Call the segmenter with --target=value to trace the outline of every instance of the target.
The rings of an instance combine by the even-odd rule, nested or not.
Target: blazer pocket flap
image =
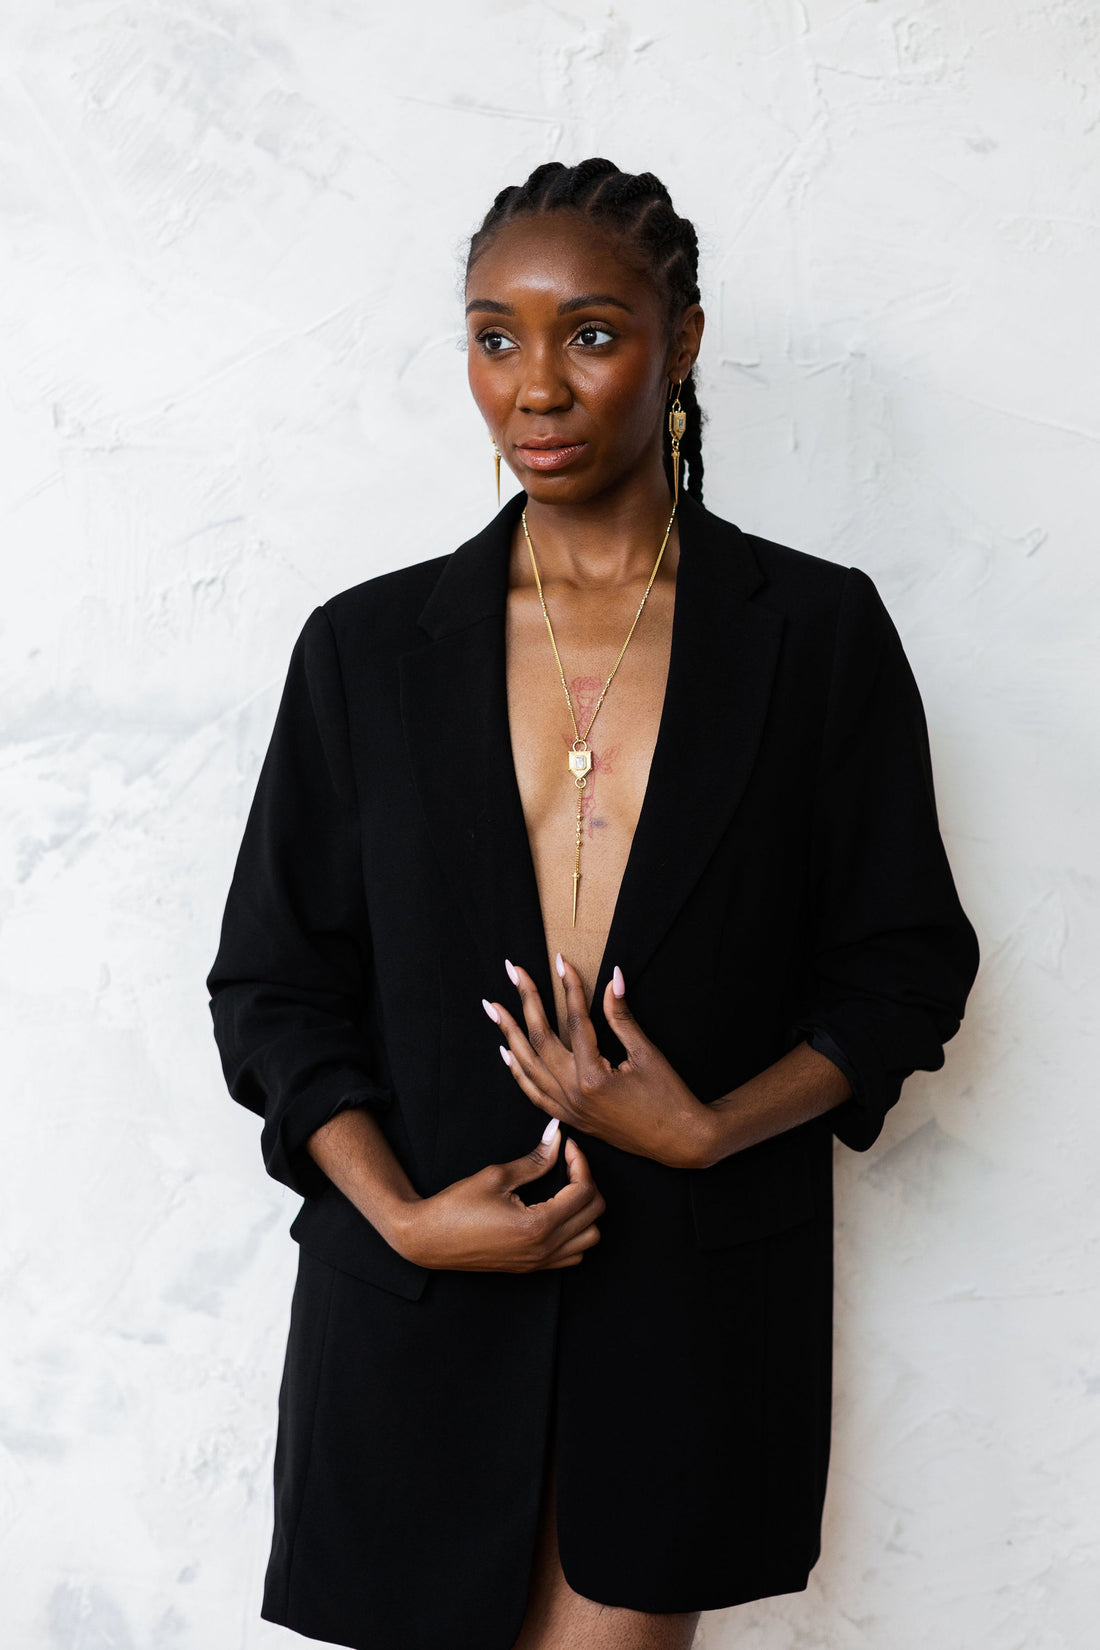
[[[409,1300],[418,1300],[423,1293],[430,1271],[400,1255],[330,1181],[318,1195],[307,1199],[290,1227],[290,1236],[304,1248],[331,1266]]]
[[[733,1154],[706,1169],[691,1171],[690,1198],[697,1245],[703,1249],[714,1249],[770,1236],[812,1217],[820,1206],[806,1143],[800,1133],[788,1131]]]

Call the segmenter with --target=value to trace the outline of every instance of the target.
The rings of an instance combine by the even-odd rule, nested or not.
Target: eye
[[[478,343],[489,353],[502,353],[518,347],[502,333],[493,329],[478,334]]]
[[[575,335],[575,339],[583,344],[585,348],[600,347],[606,342],[613,341],[615,334],[605,327],[592,323],[585,323]]]

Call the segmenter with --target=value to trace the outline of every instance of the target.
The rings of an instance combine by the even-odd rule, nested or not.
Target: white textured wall
[[[465,387],[456,281],[458,248],[497,189],[545,158],[605,153],[630,169],[657,169],[705,235],[707,502],[745,527],[870,571],[895,614],[926,696],[948,849],[984,948],[984,970],[944,1074],[914,1080],[870,1154],[839,1153],[837,1402],[825,1554],[807,1593],[705,1617],[704,1650],[1076,1650],[1095,1641],[1100,1374],[1096,1200],[1097,758],[1097,254],[1100,7],[1088,0],[780,0],[387,6],[366,0],[62,0],[3,9],[0,54],[0,498],[3,516],[3,851],[0,956],[5,1005],[0,1538],[3,1636],[17,1650],[253,1650],[289,1641],[256,1617],[267,1544],[273,1414],[296,1252],[285,1231],[297,1203],[263,1175],[255,1123],[224,1095],[202,989],[236,847],[293,638],[314,603],[374,572],[449,550],[492,513],[491,453]]]

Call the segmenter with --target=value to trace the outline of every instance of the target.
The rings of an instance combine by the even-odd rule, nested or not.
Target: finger
[[[570,1183],[585,1184],[591,1185],[594,1189],[595,1185],[588,1159],[586,1155],[573,1136],[566,1140],[565,1157]]]
[[[621,969],[616,965],[611,979],[605,988],[604,999],[605,1016],[610,1027],[626,1050],[629,1059],[636,1063],[639,1056],[643,1056],[651,1044],[630,1009],[625,993],[625,984]]]
[[[576,968],[564,960],[560,952],[556,955],[556,967],[565,989],[568,1027],[572,1054],[577,1074],[582,1083],[598,1081],[608,1068],[599,1050],[595,1032],[588,1010],[582,980]]]
[[[560,1129],[557,1119],[551,1118],[540,1139],[531,1150],[518,1158],[499,1166],[502,1171],[502,1186],[507,1190],[538,1178],[546,1172],[556,1159],[560,1146]]]
[[[591,1224],[553,1252],[545,1262],[542,1269],[556,1269],[563,1266],[579,1264],[585,1253],[602,1239],[598,1226]]]
[[[563,1232],[579,1229],[604,1213],[606,1204],[592,1177],[587,1158],[572,1138],[565,1141],[565,1156],[569,1178],[566,1184],[543,1203],[529,1205],[533,1209],[538,1209],[546,1219],[548,1231],[556,1227]]]
[[[572,1057],[549,1021],[537,986],[532,976],[522,967],[513,965],[514,982],[520,997],[529,1043],[535,1054],[541,1058],[560,1083],[567,1082],[572,1070]]]
[[[497,1022],[508,1039],[507,1048],[502,1050],[502,1056],[507,1055],[506,1061],[524,1092],[545,1110],[568,1116],[568,1096],[559,1077],[532,1047],[523,1028],[511,1013],[503,1005],[495,1003],[491,1005],[497,1013]],[[564,1059],[569,1059],[568,1053],[563,1050]]]
[[[552,1085],[553,1092],[548,1093],[539,1078],[539,1074],[532,1075],[523,1065],[521,1055],[500,1044],[500,1053],[512,1073],[518,1087],[534,1105],[557,1121],[571,1121],[572,1114],[566,1105],[558,1087],[548,1075],[545,1080]]]
[[[605,1212],[606,1205],[597,1188],[591,1182],[571,1183],[543,1203],[529,1205],[527,1212],[539,1218],[539,1236],[547,1255],[554,1253],[580,1234],[591,1228]]]
[[[588,1161],[574,1139],[568,1138],[565,1142],[565,1159],[568,1178],[565,1184],[547,1200],[546,1206],[556,1205],[559,1210],[565,1211],[583,1207],[586,1201],[604,1206],[602,1196],[594,1181]]]
[[[562,1194],[570,1188],[564,1188],[544,1205],[539,1206],[545,1213],[544,1239],[549,1249],[555,1250],[578,1234],[592,1227],[604,1212],[605,1206],[602,1198],[593,1186],[590,1192],[582,1192],[580,1201],[571,1210]]]
[[[561,1207],[568,1207],[575,1193],[581,1200],[576,1204],[579,1209],[589,1209],[596,1216],[604,1212],[606,1204],[593,1178],[588,1159],[573,1137],[565,1141],[565,1159],[569,1178],[566,1185],[560,1189],[550,1201],[560,1200]]]

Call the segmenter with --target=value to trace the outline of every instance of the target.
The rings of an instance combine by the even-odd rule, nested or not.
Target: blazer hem
[[[600,1598],[590,1592],[584,1595],[611,1608],[625,1608],[654,1613],[673,1613],[720,1610],[768,1598],[806,1591],[809,1581],[809,1570],[780,1572],[753,1582],[721,1589],[702,1598],[641,1600],[633,1593],[630,1597]],[[260,1609],[261,1619],[317,1641],[344,1646],[348,1650],[409,1650],[409,1641],[404,1628],[393,1639],[368,1627],[350,1637],[333,1636],[332,1624],[322,1626],[306,1614],[276,1606],[265,1600]],[[486,1631],[479,1630],[476,1639],[457,1640],[451,1632],[442,1630],[436,1644],[417,1639],[415,1650],[512,1650],[519,1627],[511,1627],[495,1642]]]

